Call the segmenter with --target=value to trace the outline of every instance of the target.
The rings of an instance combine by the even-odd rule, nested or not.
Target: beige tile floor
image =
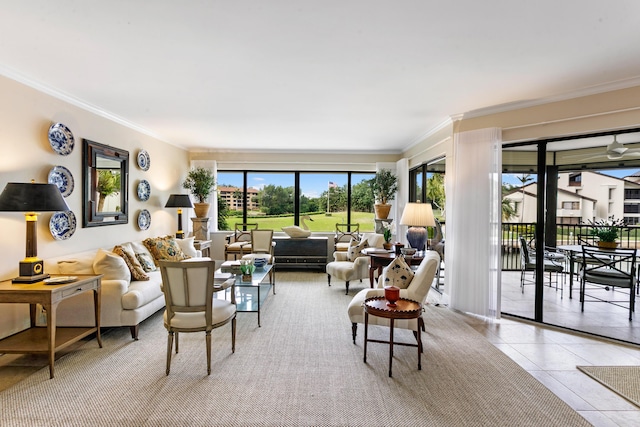
[[[596,427],[625,426],[640,426],[640,408],[634,405],[581,372],[575,367],[579,365],[640,365],[640,346],[596,338],[580,332],[572,332],[552,326],[546,326],[504,315],[501,319],[490,322],[469,318],[469,323],[491,342]],[[559,290],[545,289],[544,304],[545,322],[560,324],[575,329],[582,329],[605,335],[610,334],[639,342],[640,333],[628,319],[626,310],[605,303],[586,306],[584,313],[580,311],[578,299],[575,293],[573,299],[568,298],[568,285],[565,281],[565,294],[561,298]],[[520,316],[533,316],[533,287],[526,288],[524,295],[519,288],[519,273],[508,272],[503,274],[502,312],[510,311]],[[430,300],[437,301],[438,293],[430,292]]]

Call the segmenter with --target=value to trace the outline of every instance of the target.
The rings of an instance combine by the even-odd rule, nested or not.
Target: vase
[[[383,247],[385,250],[389,250],[391,249],[393,245],[391,243],[387,242],[385,242],[384,244],[383,242]]]
[[[390,307],[397,307],[396,302],[400,297],[400,288],[397,287],[392,285],[393,286],[386,286],[384,287],[384,291],[385,299],[388,301],[387,304]]]
[[[194,203],[194,211],[197,218],[206,218],[208,215],[210,207],[210,203]]]
[[[618,245],[618,242],[614,241],[612,242],[598,241],[597,244],[599,248],[606,249],[616,249]]]
[[[242,274],[241,278],[242,282],[247,283],[253,282],[252,281],[252,275],[250,274]]]
[[[390,212],[391,206],[391,204],[376,204],[374,205],[375,215],[377,219],[387,219]]]

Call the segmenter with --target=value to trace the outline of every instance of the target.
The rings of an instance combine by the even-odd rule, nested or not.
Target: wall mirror
[[[84,139],[83,144],[83,227],[88,227],[119,224],[128,223],[128,179],[129,157],[128,151],[119,149]]]

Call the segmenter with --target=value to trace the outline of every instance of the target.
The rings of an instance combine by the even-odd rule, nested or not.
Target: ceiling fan
[[[614,139],[611,143],[607,145],[604,153],[590,156],[588,157],[584,157],[584,154],[577,154],[566,156],[569,158],[579,157],[583,157],[582,160],[588,160],[593,159],[600,158],[606,155],[607,159],[612,160],[619,160],[625,157],[630,156],[640,156],[640,148],[628,148],[623,144],[617,141],[617,137],[618,136],[614,135]]]

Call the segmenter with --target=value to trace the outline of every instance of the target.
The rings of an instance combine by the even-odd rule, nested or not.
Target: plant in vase
[[[189,171],[186,178],[182,184],[183,188],[187,189],[198,199],[198,203],[195,203],[194,212],[195,210],[196,217],[201,218],[207,217],[210,205],[207,201],[216,184],[212,170],[201,167],[196,167]]]
[[[242,281],[245,282],[251,282],[252,280],[252,275],[256,268],[252,261],[248,260],[241,260],[240,263],[240,270],[242,274]]]
[[[398,178],[388,169],[380,169],[369,182],[376,203],[374,206],[376,218],[381,219],[387,219],[391,206],[388,202],[394,200],[398,187]]]
[[[391,245],[391,240],[394,232],[392,223],[386,221],[382,221],[381,223],[383,228],[383,235],[385,242],[383,245],[384,248],[388,250],[391,249],[392,243]]]
[[[603,219],[588,222],[594,226],[590,229],[590,234],[598,239],[598,246],[608,248],[617,248],[617,240],[619,236],[620,228],[625,226],[625,223],[623,219],[615,219],[613,215],[605,220]]]

